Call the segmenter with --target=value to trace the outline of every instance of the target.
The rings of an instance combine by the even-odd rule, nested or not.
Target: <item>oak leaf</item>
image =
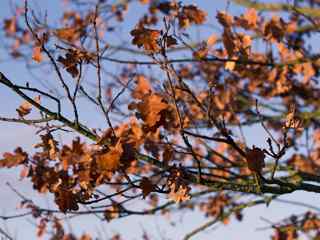
[[[117,169],[120,165],[120,161],[123,150],[122,145],[120,141],[118,141],[118,142],[115,146],[111,146],[109,150],[105,153],[101,153],[97,154],[96,159],[97,165],[99,170],[103,172],[106,171],[113,171]]]
[[[35,48],[34,46],[32,57],[33,60],[39,63],[43,60],[43,57],[41,53],[41,46],[36,46]]]
[[[256,10],[253,8],[249,8],[245,13],[245,14],[235,18],[236,24],[247,30],[256,28],[257,27],[258,17]]]
[[[68,27],[64,28],[56,29],[54,32],[56,36],[62,40],[68,41],[69,42],[73,42],[78,39],[79,39],[81,31],[80,30],[80,29],[73,27]]]
[[[146,77],[142,75],[138,75],[137,78],[136,82],[136,86],[133,92],[132,93],[132,97],[136,99],[141,99],[147,94],[151,93],[151,86],[149,82],[146,78]]]
[[[287,114],[284,128],[289,129],[294,129],[298,131],[300,131],[304,128],[302,128],[302,123],[301,119],[299,119],[296,115],[296,111],[294,106],[292,105],[289,110],[288,114]]]
[[[196,24],[198,25],[203,23],[207,20],[206,19],[207,14],[206,13],[195,6],[193,5],[186,5],[188,6],[184,6],[178,16],[179,23],[179,27],[182,28],[186,28],[190,26],[190,24]]]
[[[79,207],[77,203],[77,196],[72,192],[73,191],[68,189],[68,190],[60,188],[56,193],[55,191],[55,201],[59,208],[62,212],[66,212],[69,210],[75,210],[75,211],[79,209]]]
[[[59,56],[57,60],[58,62],[62,63],[67,72],[70,73],[73,78],[77,77],[79,75],[79,71],[77,67],[77,65],[79,62],[79,58],[77,54],[73,51],[69,51],[69,52],[65,54],[65,57]]]
[[[141,27],[133,30],[129,33],[134,37],[131,44],[137,45],[139,48],[142,47],[147,51],[153,53],[158,52],[160,49],[160,47],[158,43],[158,39],[160,36],[160,31],[151,29],[143,28],[145,27]]]
[[[246,159],[248,164],[248,168],[253,172],[258,173],[260,173],[265,166],[265,161],[264,163],[265,155],[265,154],[261,149],[254,146],[252,147],[254,148],[246,150]]]
[[[17,166],[27,161],[28,157],[28,155],[27,153],[23,151],[21,147],[17,147],[19,148],[15,149],[14,153],[9,153],[7,152],[3,154],[3,158],[4,159],[0,160],[0,168],[4,167],[9,168]]]
[[[32,109],[32,104],[27,101],[25,101],[15,110],[17,111],[19,116],[22,118],[30,113]]]
[[[189,200],[191,197],[189,194],[191,188],[185,185],[178,185],[178,186],[174,183],[170,185],[170,191],[169,196],[168,194],[169,199],[173,200],[176,203],[178,203]]]
[[[233,71],[236,65],[236,62],[234,61],[227,61],[225,64],[225,69],[231,71]]]
[[[218,21],[222,26],[226,28],[230,28],[232,26],[233,22],[233,18],[230,14],[229,16],[226,12],[220,11],[218,12],[216,17]]]
[[[140,183],[140,188],[142,189],[143,197],[144,198],[149,195],[153,190],[154,192],[154,188],[155,188],[151,181],[146,177],[143,177]]]
[[[160,96],[156,94],[152,94],[143,98],[143,101],[137,104],[137,108],[141,116],[141,117],[144,121],[149,127],[153,127],[155,125],[160,121],[161,115],[161,111],[165,110],[168,106],[168,104],[164,102],[163,98]]]

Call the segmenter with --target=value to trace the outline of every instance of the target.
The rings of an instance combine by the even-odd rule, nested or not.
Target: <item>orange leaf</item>
[[[190,24],[201,24],[205,22],[207,14],[203,11],[197,8],[196,6],[192,5],[186,5],[188,6],[184,6],[178,16],[179,24],[180,28],[185,28],[190,26]]]
[[[18,110],[17,108],[16,110],[21,118],[22,118],[30,113],[32,109],[32,104],[26,101],[25,101],[19,106]]]
[[[80,30],[73,27],[65,27],[67,28],[56,29],[55,32],[56,36],[61,39],[67,41],[73,42],[74,41],[80,37],[79,31]]]
[[[160,120],[161,116],[160,112],[168,107],[168,104],[164,102],[162,97],[158,95],[154,94],[145,97],[142,102],[138,103],[137,106],[142,118],[149,127],[152,127],[157,124],[158,121]]]
[[[19,106],[18,110],[17,108],[16,110],[21,118],[22,118],[30,113],[32,109],[32,104],[27,101],[25,101]],[[36,103],[40,104],[40,97],[39,95],[35,97],[34,100]]]
[[[132,41],[133,44],[138,46],[139,47],[143,47],[146,51],[153,52],[158,52],[160,49],[160,47],[157,41],[160,35],[160,31],[151,29],[149,29],[142,27],[143,28],[138,28],[131,31],[130,34],[134,37]]]
[[[233,17],[229,15],[226,12],[220,11],[218,12],[216,17],[220,24],[224,26],[226,28],[230,28],[233,23]]]
[[[191,190],[190,187],[189,187],[185,185],[181,185],[177,186],[174,182],[170,187],[171,190],[168,196],[168,197],[176,203],[178,203],[189,200],[191,198],[189,194],[190,190]]]
[[[133,92],[132,93],[132,97],[136,99],[141,99],[147,94],[151,93],[151,86],[148,80],[142,75],[138,75],[136,81],[137,85]]]
[[[41,53],[41,48],[40,46],[36,46],[35,48],[34,46],[32,57],[32,59],[39,63],[43,60],[43,57]]]
[[[14,154],[10,153],[5,153],[3,154],[3,158],[0,162],[0,169],[1,167],[5,167],[9,168],[14,167],[18,165],[27,161],[28,156],[27,153],[22,150],[22,148],[18,147],[14,152]]]
[[[119,140],[118,142],[115,146],[111,147],[110,148],[108,152],[96,155],[96,159],[98,167],[101,171],[113,171],[117,169],[120,165],[120,159],[123,152],[123,149],[121,144]]]

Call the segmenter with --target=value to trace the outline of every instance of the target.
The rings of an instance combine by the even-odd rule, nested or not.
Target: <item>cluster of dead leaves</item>
[[[285,223],[281,223],[277,226],[276,224],[275,229],[275,233],[272,238],[274,240],[295,240],[300,238],[304,234],[305,234],[313,239],[317,239],[320,235],[319,229],[320,225],[320,220],[318,215],[314,213],[310,212],[307,212],[299,216],[294,215],[289,218],[285,220]]]
[[[6,167],[9,168],[17,166],[21,164],[23,164],[27,163],[28,158],[28,154],[22,150],[23,149],[19,147],[13,152],[15,153],[11,153],[7,152],[3,154],[3,158],[0,161],[0,168]]]
[[[170,174],[167,181],[167,185],[169,189],[170,193],[169,191],[168,197],[169,199],[174,201],[174,202],[178,203],[189,200],[191,197],[189,193],[190,193],[191,187],[190,187],[185,175],[184,171],[181,169],[176,168],[172,168],[170,172]]]
[[[161,32],[158,30],[147,28],[146,29],[145,25],[155,25],[159,19],[154,15],[156,10],[160,10],[163,14],[170,15],[178,19],[179,27],[182,28],[186,28],[193,24],[197,24],[198,25],[203,24],[206,20],[206,13],[193,5],[189,5],[183,6],[176,3],[168,2],[165,1],[152,6],[151,6],[150,10],[151,16],[149,17],[145,15],[139,22],[136,29],[132,30],[130,33],[133,37],[132,44],[136,45],[139,47],[143,47],[146,51],[151,53],[155,53],[159,52],[161,48],[160,43]],[[169,36],[165,36],[166,47],[170,47],[177,44],[177,40],[172,36],[168,35]]]
[[[69,74],[74,78],[76,78],[79,74],[79,64],[85,63],[89,63],[93,58],[94,57],[90,54],[84,51],[81,51],[77,49],[67,49],[64,58],[63,56],[59,56],[57,60],[57,61],[61,63]]]
[[[89,25],[93,22],[94,13],[90,11],[88,11],[86,15],[83,17],[77,12],[73,11],[66,11],[63,15],[61,20],[64,26],[66,27],[59,28],[54,30],[53,33],[58,39],[71,43],[75,43],[77,41],[82,37],[86,35],[86,30]]]
[[[206,20],[207,13],[206,15],[206,13],[195,6],[193,5],[186,5],[188,6],[183,6],[181,10],[179,11],[178,15],[179,27],[182,28],[186,28],[190,26],[191,24],[195,24],[199,25],[204,23]]]
[[[225,207],[229,205],[231,201],[231,199],[227,194],[223,193],[219,193],[214,196],[210,196],[205,202],[201,202],[199,206],[201,211],[202,211],[207,215],[205,216],[210,216],[215,217],[220,216],[224,213]]]
[[[274,42],[281,42],[281,41],[284,37],[284,36],[293,32],[296,30],[296,26],[294,22],[289,24],[285,22],[282,18],[280,18],[277,16],[273,16],[269,21],[265,23],[263,33],[266,39],[267,39]]]
[[[145,125],[145,129],[148,133],[148,130],[155,132],[160,126],[162,126],[167,129],[174,128],[178,127],[177,115],[173,106],[165,100],[165,98],[161,95],[152,91],[150,83],[148,83],[146,79],[141,76],[139,76],[137,80],[137,84],[135,89],[132,94],[133,98],[138,100],[138,102],[132,102],[129,106],[129,110],[136,110],[137,112],[136,114],[138,118],[142,119]]]

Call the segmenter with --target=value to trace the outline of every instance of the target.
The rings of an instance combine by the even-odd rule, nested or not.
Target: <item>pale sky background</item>
[[[71,220],[68,228],[79,235],[85,232],[97,233],[101,232],[103,237],[111,237],[112,233],[121,232],[125,240],[140,239],[144,230],[151,234],[151,239],[182,239],[184,235],[188,233],[198,226],[209,220],[204,218],[197,211],[172,215],[171,220],[177,224],[173,225],[168,219],[161,216],[143,217],[130,217],[103,223],[94,217],[81,217]],[[272,202],[269,207],[261,206],[248,209],[244,211],[245,216],[242,222],[232,220],[228,226],[220,226],[216,229],[210,228],[197,236],[192,239],[198,240],[205,239],[226,239],[230,240],[243,239],[269,239],[272,232],[271,230],[256,230],[269,225],[260,217],[275,222],[292,214],[299,214],[308,209],[276,202]],[[36,200],[44,206],[55,208],[52,198],[42,195],[36,194],[27,180],[23,181],[18,180],[18,170],[0,169],[0,215],[9,215],[17,213],[16,208],[20,200],[4,183],[9,182],[28,197]],[[21,146],[26,150],[30,150],[37,141],[32,128],[17,124],[0,122],[0,154],[6,151],[12,151],[17,146]],[[9,231],[17,240],[26,239],[35,239],[35,228],[31,218],[17,219],[0,222],[0,227],[7,227]],[[0,71],[7,75],[10,79],[16,82],[32,81],[26,69],[25,64],[14,61],[5,61],[4,53],[0,51]],[[16,116],[15,110],[22,100],[0,84],[0,116]],[[181,2],[196,3],[200,8],[209,12],[208,22],[219,28],[214,17],[217,10],[224,10],[226,6],[226,0],[199,0],[197,1],[183,1]],[[61,13],[61,0],[32,0],[40,6],[42,10],[47,10],[49,19],[53,19]],[[318,206],[320,198],[316,194],[297,192],[290,195],[283,196],[282,199],[300,200]],[[249,143],[264,147],[265,133],[259,128],[254,128],[249,131],[248,139]],[[9,0],[0,0],[0,22],[10,14]],[[139,8],[130,11],[129,17],[133,20],[129,21],[132,26],[127,25],[128,29],[132,28],[136,22],[134,12],[139,12]],[[228,10],[233,13],[239,13],[243,10],[232,5]],[[83,118],[90,118],[90,112],[94,113],[95,109],[91,108]],[[201,36],[210,35],[212,32],[201,32]],[[71,137],[64,137],[64,142],[70,141]],[[48,75],[46,81],[55,78]]]

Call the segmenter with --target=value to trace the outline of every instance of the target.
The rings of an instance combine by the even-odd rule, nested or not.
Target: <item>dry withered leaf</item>
[[[234,61],[227,61],[225,64],[225,69],[231,71],[233,71],[236,65],[236,62]]]
[[[89,152],[86,148],[86,144],[85,143],[81,143],[80,138],[76,138],[72,143],[72,145],[70,148],[68,145],[64,145],[61,150],[59,158],[63,168],[65,171],[68,170],[69,166],[85,162],[90,162],[91,160],[91,156]]]
[[[67,72],[69,72],[73,78],[75,78],[79,75],[79,71],[77,67],[77,65],[79,62],[79,58],[77,54],[73,51],[69,51],[69,52],[65,54],[65,57],[59,56],[57,60],[58,62],[62,63]]]
[[[22,103],[16,110],[17,111],[19,116],[22,118],[30,113],[32,109],[32,104],[26,101]]]
[[[166,37],[166,45],[168,48],[177,44],[177,40],[172,36],[170,35]]]
[[[159,51],[160,49],[160,47],[158,43],[158,39],[160,36],[160,31],[152,29],[144,28],[145,27],[141,27],[133,30],[129,33],[133,36],[132,44],[136,45],[139,47],[143,47],[146,51],[154,53]]]
[[[120,165],[120,161],[123,151],[122,145],[120,141],[118,141],[116,145],[111,147],[110,148],[106,153],[100,153],[96,155],[96,160],[98,169],[102,172],[107,171],[113,171],[117,169]]]
[[[37,62],[40,63],[43,59],[43,57],[41,53],[41,46],[37,46],[33,48],[32,59]]]
[[[256,28],[257,27],[258,17],[256,10],[253,8],[251,8],[247,10],[244,15],[239,16],[241,17],[236,17],[235,20],[236,24],[247,30]]]
[[[13,17],[9,19],[4,19],[4,27],[3,27],[6,33],[6,34],[10,36],[15,34],[17,31],[17,22],[16,17]]]
[[[276,17],[278,16],[273,16],[271,20],[266,23],[264,27],[264,34],[266,38],[272,40],[270,41],[275,41],[280,42],[285,35],[286,33],[286,25],[282,18]]]
[[[173,182],[170,186],[170,192],[168,195],[169,199],[175,201],[173,202],[178,203],[189,200],[191,197],[189,194],[191,188],[185,185],[178,185],[178,186],[174,183]]]
[[[62,40],[68,41],[69,42],[73,42],[78,39],[80,38],[80,33],[81,33],[80,29],[79,29],[75,27],[68,27],[64,28],[56,29],[54,32],[55,35]]]
[[[111,221],[113,219],[118,218],[120,214],[120,209],[119,207],[115,202],[110,208],[106,209],[104,213],[104,217],[105,217],[107,221]]]
[[[203,45],[201,46],[200,47],[200,48],[193,52],[193,57],[197,59],[201,59],[207,57],[208,53],[208,49],[207,46]]]
[[[50,159],[55,159],[58,155],[59,150],[58,145],[58,141],[56,141],[53,137],[51,133],[48,133],[44,135],[40,135],[41,140],[42,141],[34,146],[36,148],[42,148],[43,153],[47,153],[46,154],[49,158]]]
[[[156,94],[150,94],[152,95],[145,96],[142,101],[137,104],[137,108],[141,117],[146,124],[150,127],[152,127],[157,124],[161,117],[161,116],[160,112],[168,107],[168,104],[164,102],[163,98],[160,96]]]
[[[218,38],[217,37],[215,34],[212,34],[208,37],[207,42],[208,47],[209,46],[213,46],[216,42]]]
[[[66,212],[69,210],[73,210],[75,211],[79,209],[79,207],[77,203],[77,197],[72,191],[72,190],[67,189],[63,189],[59,188],[59,190],[55,192],[55,201],[59,208],[62,212]]]
[[[219,23],[226,28],[230,28],[232,26],[233,22],[233,17],[225,12],[221,11],[218,12],[216,17]]]
[[[154,192],[154,186],[152,182],[146,177],[143,177],[140,183],[140,188],[142,189],[143,197],[144,198],[149,195],[153,190]]]
[[[265,155],[265,154],[261,149],[254,146],[252,147],[254,148],[246,150],[246,159],[248,164],[248,168],[253,172],[260,173],[265,166],[265,161],[264,163]]]
[[[295,105],[291,105],[288,113],[286,117],[286,119],[285,123],[284,128],[289,129],[294,129],[298,131],[300,131],[304,128],[302,128],[302,123],[301,119],[299,119],[296,115]]]
[[[27,161],[28,157],[28,155],[27,153],[23,151],[21,147],[17,147],[19,148],[15,149],[14,153],[11,153],[7,152],[3,154],[3,159],[0,160],[0,168],[4,167],[9,168],[14,167],[23,163]]]
[[[32,109],[32,104],[30,102],[26,101],[25,101],[15,110],[19,113],[17,114],[22,118],[30,113]],[[40,95],[39,95],[35,97],[34,100],[36,103],[40,104]]]
[[[206,19],[207,14],[194,5],[186,5],[188,6],[183,6],[181,11],[180,11],[178,15],[179,25],[180,28],[186,28],[190,26],[192,24],[196,24],[198,25],[203,23],[207,20]]]
[[[132,93],[132,97],[136,99],[142,99],[145,95],[150,94],[152,90],[150,82],[148,81],[146,77],[142,75],[138,75],[136,81],[136,86],[133,92]]]

